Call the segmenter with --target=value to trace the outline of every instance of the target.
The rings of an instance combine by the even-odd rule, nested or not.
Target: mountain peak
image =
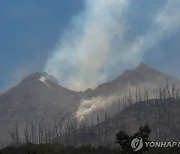
[[[147,65],[143,63],[140,63],[136,68],[135,70],[140,70],[149,69],[153,69],[151,68]]]
[[[130,78],[128,77],[132,78],[135,74],[139,73],[137,74],[141,73],[145,74],[144,73],[152,74],[157,73],[159,74],[160,73],[156,70],[143,63],[140,63],[138,66],[131,70],[125,70],[123,74],[117,78],[119,79],[120,77],[120,80],[122,76],[126,78]]]
[[[52,83],[58,84],[58,80],[54,77],[50,75],[45,72],[37,72],[33,74],[26,77],[22,80],[22,83],[28,82],[41,81],[42,81],[42,78],[44,81],[48,81]]]
[[[45,72],[37,72],[35,73],[30,75],[26,77],[21,81],[24,82],[28,82],[40,80],[38,79],[43,76],[45,76],[49,75]]]
[[[153,73],[157,73],[160,72],[156,70],[143,63],[140,63],[134,70],[134,71],[139,72]]]

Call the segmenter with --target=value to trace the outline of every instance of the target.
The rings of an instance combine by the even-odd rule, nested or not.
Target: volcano
[[[5,92],[0,95],[0,122],[1,124],[0,129],[1,139],[6,137],[2,135],[14,128],[16,122],[20,127],[19,131],[23,134],[23,126],[28,122],[33,121],[37,121],[41,119],[45,119],[47,121],[52,121],[54,117],[60,119],[69,115],[75,115],[75,114],[79,107],[82,99],[89,99],[101,96],[102,97],[107,97],[113,95],[119,94],[123,94],[125,90],[136,88],[138,85],[142,89],[154,90],[165,84],[165,83],[174,84],[178,86],[180,85],[180,81],[174,77],[154,69],[144,64],[141,64],[132,70],[127,70],[121,75],[114,80],[100,85],[94,90],[89,89],[83,92],[77,92],[73,91],[61,86],[60,85],[55,77],[51,76],[44,72],[41,73],[39,72],[26,77],[19,83],[14,87]]]

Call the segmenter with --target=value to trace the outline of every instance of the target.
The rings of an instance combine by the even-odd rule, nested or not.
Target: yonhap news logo
[[[135,152],[140,150],[145,147],[146,148],[158,148],[156,147],[161,148],[166,148],[170,147],[168,148],[176,147],[180,147],[180,142],[165,142],[151,141],[147,141],[143,142],[143,139],[141,137],[137,137],[131,141],[131,146],[133,151]]]
[[[143,139],[140,137],[136,137],[138,138],[133,139],[131,143],[131,148],[132,146],[133,151],[137,151],[143,148]]]

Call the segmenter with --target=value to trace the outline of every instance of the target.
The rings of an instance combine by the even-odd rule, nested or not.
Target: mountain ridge
[[[14,86],[10,88],[2,93],[0,93],[0,95],[6,92],[22,83],[27,82],[35,81],[39,80],[39,78],[43,76],[46,77],[53,78],[54,81],[46,79],[49,80],[47,81],[57,85],[59,85],[58,86],[73,92],[81,93],[89,91],[93,91],[104,85],[109,84],[113,82],[119,82],[117,81],[126,79],[127,80],[130,75],[130,77],[136,73],[144,73],[153,74],[162,75],[166,78],[163,79],[170,78],[171,78],[176,82],[180,82],[180,80],[177,78],[166,73],[164,73],[153,68],[143,63],[140,63],[138,66],[133,69],[128,69],[126,70],[120,75],[114,79],[110,81],[97,85],[98,86],[94,89],[90,89],[92,88],[87,87],[87,89],[83,91],[78,91],[70,90],[70,89],[65,87],[58,83],[58,80],[54,77],[50,75],[46,72],[36,72],[23,78],[21,81]]]
[[[95,97],[100,95],[102,96],[111,95],[116,91],[122,92],[123,91],[128,91],[127,86],[131,87],[135,90],[136,86],[141,86],[142,82],[144,85],[145,83],[147,88],[144,89],[154,89],[150,86],[152,82],[156,87],[157,88],[161,86],[166,84],[166,82],[168,82],[172,84],[178,84],[176,85],[180,86],[180,80],[172,76],[154,69],[143,63],[140,63],[135,69],[129,70],[124,71],[122,74],[115,79],[106,83],[101,84],[88,95],[92,95],[89,97]],[[147,85],[147,84],[149,84],[148,88]],[[121,89],[124,88],[124,90]]]
[[[162,82],[162,77],[166,77],[172,82],[177,82],[178,85],[180,85],[180,81],[175,78],[155,70],[144,64],[140,64],[139,66],[132,70],[128,70],[114,80],[100,85],[94,90],[88,89],[83,92],[78,92],[70,90],[64,87],[59,85],[56,79],[44,72],[38,72],[26,77],[19,83],[15,86],[11,88],[7,91],[1,94],[0,95],[0,120],[1,124],[0,131],[1,135],[5,131],[13,128],[16,122],[18,123],[20,127],[26,124],[27,121],[31,121],[39,119],[44,118],[48,121],[52,121],[53,117],[61,118],[68,114],[75,115],[81,104],[83,99],[90,100],[93,98],[103,97],[106,99],[110,96],[119,94],[124,95],[124,91],[136,88],[136,86],[141,86],[141,88],[147,89],[149,88],[154,89],[159,87],[160,82]],[[104,104],[104,105],[100,107],[104,107],[108,104]],[[87,110],[89,110],[89,106],[87,106]],[[24,130],[20,130],[22,134]],[[114,103],[109,103],[112,105]]]

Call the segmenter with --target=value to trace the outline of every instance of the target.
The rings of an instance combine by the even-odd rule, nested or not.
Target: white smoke
[[[163,7],[159,9],[159,11],[154,19],[152,24],[148,32],[143,36],[144,40],[144,45],[142,49],[140,49],[145,51],[153,46],[155,46],[159,43],[164,39],[168,39],[169,37],[173,35],[179,30],[180,24],[180,8],[179,10],[180,5],[180,1],[178,0],[166,0],[166,5]]]
[[[89,100],[82,100],[77,112],[76,113],[75,117],[80,121],[81,121],[88,115],[94,111],[96,111],[98,109],[104,109],[108,106],[117,101],[117,97],[118,99],[117,95],[111,95],[113,96],[106,97],[98,96],[100,97],[93,98]],[[105,105],[106,103],[106,107]]]
[[[108,77],[108,72],[119,60],[117,56],[121,56],[122,63],[127,63],[127,55],[128,57],[127,49],[123,49],[127,44],[124,40],[124,36],[126,32],[127,27],[126,22],[124,16],[127,10],[129,3],[127,0],[87,0],[85,5],[86,9],[83,13],[76,17],[73,21],[73,29],[66,33],[62,39],[57,49],[53,54],[48,61],[46,65],[45,71],[53,75],[59,79],[60,83],[69,88],[76,90],[83,90],[89,87],[93,88],[99,83],[105,81]],[[130,48],[131,56],[135,60],[133,61],[129,59],[129,63],[132,64],[137,63],[136,58],[139,62],[139,56],[137,49],[142,40],[138,38],[135,42],[128,43],[128,51]]]
[[[53,54],[48,60],[45,67],[45,71],[54,76],[60,81],[60,84],[74,90],[83,90],[89,87],[94,88],[98,84],[106,81],[113,71],[117,71],[117,65],[120,72],[124,68],[133,66],[141,62],[146,51],[157,45],[162,39],[167,38],[174,34],[180,26],[180,0],[166,0],[165,5],[161,7],[154,18],[150,27],[142,36],[136,36],[132,39],[127,39],[129,24],[127,20],[127,14],[131,5],[132,1],[128,0],[85,0],[85,10],[77,16],[73,18],[72,27],[65,33]]]

